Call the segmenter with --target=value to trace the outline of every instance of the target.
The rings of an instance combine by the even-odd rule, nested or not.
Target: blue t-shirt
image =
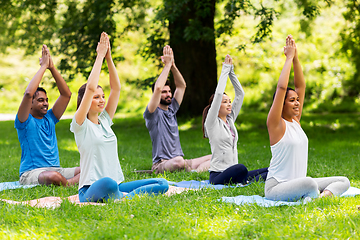
[[[24,172],[39,168],[48,167],[60,167],[59,154],[58,150],[56,134],[55,129],[55,124],[59,122],[59,121],[52,112],[51,108],[42,119],[36,119],[30,113],[28,118],[25,122],[21,123],[16,114],[15,123],[15,127],[17,131],[20,144],[22,151],[20,167],[20,177]]]
[[[175,98],[173,98],[172,102],[169,106],[168,110],[166,111],[158,107],[156,109],[153,113],[150,113],[147,106],[143,116],[147,127],[152,141],[152,147],[153,165],[157,162],[162,159],[171,159],[175,157],[184,155],[180,143],[179,134],[177,121],[176,114],[180,106],[179,105]]]

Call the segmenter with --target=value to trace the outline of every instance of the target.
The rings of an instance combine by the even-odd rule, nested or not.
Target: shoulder
[[[48,119],[48,120],[53,122],[55,124],[59,122],[59,119],[56,118],[54,114],[52,109],[48,110],[48,111],[44,117],[44,118]]]
[[[146,106],[146,108],[143,114],[143,117],[146,121],[147,119],[149,120],[151,119],[158,114],[159,108],[157,107],[154,112],[150,113],[149,109],[148,111],[148,106]]]
[[[99,115],[99,119],[106,122],[106,124],[107,122],[109,126],[113,125],[113,122],[111,118],[106,110],[105,110]]]

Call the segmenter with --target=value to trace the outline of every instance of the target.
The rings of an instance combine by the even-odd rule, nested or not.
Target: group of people
[[[305,92],[305,83],[294,39],[289,34],[284,51],[286,58],[285,64],[281,73],[267,121],[272,157],[269,167],[249,171],[243,164],[239,164],[237,148],[238,134],[234,124],[242,106],[245,93],[235,74],[231,56],[226,55],[217,87],[203,113],[203,135],[209,139],[212,154],[192,159],[185,159],[181,148],[176,114],[181,104],[186,88],[186,83],[175,63],[173,51],[170,46],[165,46],[161,57],[164,67],[160,75],[152,87],[152,96],[143,115],[152,143],[152,170],[156,173],[181,170],[192,171],[209,171],[209,179],[211,184],[245,184],[250,181],[265,180],[265,197],[274,200],[295,200],[306,197],[340,195],[349,188],[351,182],[345,177],[310,178],[306,176],[308,144],[306,135],[301,128],[300,121]],[[77,102],[77,110],[70,125],[70,131],[74,133],[75,139],[80,155],[80,167],[70,168],[61,168],[55,131],[55,125],[63,114],[70,100],[71,93],[65,81],[55,67],[47,47],[43,44],[40,68],[28,85],[16,116],[15,123],[22,151],[20,167],[20,184],[30,184],[79,185],[79,198],[81,202],[101,202],[111,199],[116,200],[124,197],[130,199],[139,194],[160,194],[166,192],[170,186],[164,178],[154,178],[125,182],[118,156],[117,139],[111,127],[113,118],[117,108],[121,86],[111,54],[111,48],[108,35],[102,32],[96,51],[97,55],[92,70],[86,83],[79,88]],[[39,86],[46,69],[50,70],[58,88],[60,95],[50,111],[46,91]],[[109,71],[110,94],[106,101],[103,89],[98,85],[101,67],[105,58]],[[224,91],[229,76],[235,91],[235,98],[233,102]],[[176,88],[173,95],[167,78],[171,70]],[[290,71],[294,65],[294,90],[288,87]]]

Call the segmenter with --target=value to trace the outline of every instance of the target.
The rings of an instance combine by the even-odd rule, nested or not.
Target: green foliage
[[[105,1],[101,0],[94,0],[82,2],[69,0],[67,3],[67,9],[64,15],[64,20],[58,36],[60,40],[60,48],[59,50],[63,55],[59,68],[65,73],[69,73],[69,79],[73,79],[76,73],[82,73],[87,78],[90,73],[96,54],[96,49],[99,37],[102,31],[107,32],[110,36],[115,35],[116,25],[113,19],[114,12],[113,10],[114,0],[109,0]],[[115,39],[111,38],[111,43],[112,45]],[[115,58],[115,61],[120,60]]]
[[[0,2],[0,17],[2,20],[0,24],[0,49],[3,53],[7,47],[13,45],[25,47],[27,54],[31,54],[43,44],[48,44],[54,35],[55,31],[58,27],[57,22],[55,18],[58,5],[56,0],[45,1],[41,0],[32,0],[22,1],[6,0]]]
[[[355,0],[349,0],[345,3],[347,3],[347,11],[343,14],[346,21],[346,25],[342,31],[341,35],[343,42],[342,50],[351,60],[355,66],[355,70],[354,74],[352,78],[345,82],[346,92],[351,97],[358,96],[360,92],[360,49],[359,45],[360,33],[360,10],[359,12],[360,3]]]

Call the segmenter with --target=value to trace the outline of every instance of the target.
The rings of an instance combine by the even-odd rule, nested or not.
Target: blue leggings
[[[156,178],[146,179],[123,183],[117,184],[116,181],[108,177],[105,177],[98,180],[91,185],[87,185],[82,187],[79,191],[79,198],[80,202],[103,202],[109,199],[119,199],[123,197],[123,192],[129,193],[124,197],[131,200],[135,195],[144,193],[151,194],[165,193],[169,188],[168,182],[162,178]]]
[[[253,180],[258,181],[262,179],[265,181],[267,176],[268,170],[268,168],[263,168],[255,170],[249,171],[247,169],[243,164],[237,164],[228,168],[222,172],[213,172],[215,171],[210,172],[210,183],[213,184],[234,184],[239,183],[246,184],[247,181],[251,181]]]

